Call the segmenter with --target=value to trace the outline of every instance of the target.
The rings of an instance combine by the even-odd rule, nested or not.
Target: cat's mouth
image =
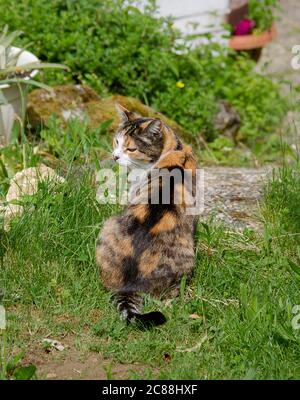
[[[118,158],[114,158],[114,161],[118,164],[122,166],[127,166],[129,167],[133,165],[133,162],[132,161],[128,159]]]
[[[121,166],[127,167],[130,169],[140,169],[144,170],[148,169],[152,167],[153,163],[146,163],[142,161],[134,160],[127,158],[125,159],[121,157],[122,158],[114,158],[114,161],[120,165]]]

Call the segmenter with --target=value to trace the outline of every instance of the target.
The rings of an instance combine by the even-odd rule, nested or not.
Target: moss
[[[137,113],[144,117],[159,118],[173,129],[187,142],[195,142],[195,138],[187,132],[178,124],[152,108],[145,105],[137,99],[120,95],[114,95],[110,97],[100,98],[93,90],[86,86],[76,85],[66,85],[64,86],[58,86],[54,87],[52,92],[48,92],[43,89],[37,89],[30,93],[29,98],[27,114],[30,125],[35,128],[42,124],[46,125],[51,115],[55,114],[62,122],[63,126],[69,116],[74,116],[83,119],[87,119],[88,123],[91,128],[95,128],[107,120],[113,120],[109,133],[115,131],[119,123],[119,118],[115,106],[117,102],[128,109]]]

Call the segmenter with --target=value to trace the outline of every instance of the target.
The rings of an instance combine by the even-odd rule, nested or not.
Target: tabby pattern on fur
[[[179,192],[185,196],[186,190],[183,180],[170,185],[170,204],[163,204],[161,198],[162,182],[154,184],[148,174],[148,186],[153,185],[159,192],[159,199],[158,204],[140,204],[136,203],[128,205],[121,216],[115,216],[106,221],[97,239],[96,252],[96,258],[104,286],[116,294],[118,308],[123,319],[129,322],[138,322],[145,326],[163,324],[166,320],[161,312],[151,312],[147,314],[142,314],[142,302],[140,292],[148,293],[160,296],[179,282],[181,277],[185,274],[189,276],[193,270],[195,254],[194,245],[194,239],[197,222],[197,216],[187,215],[185,200],[178,204],[174,199],[175,193]],[[182,172],[186,169],[192,171],[194,189],[194,178],[197,165],[190,147],[182,143],[170,127],[164,124],[160,119],[142,118],[118,105],[121,120],[121,124],[115,136],[113,157],[121,165],[125,165],[131,168],[142,168],[147,171],[160,170],[172,171],[176,169]]]

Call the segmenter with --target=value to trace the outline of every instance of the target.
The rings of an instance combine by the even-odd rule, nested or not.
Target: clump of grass
[[[272,178],[266,187],[263,208],[263,213],[266,223],[266,233],[270,243],[274,241],[280,249],[285,258],[284,263],[286,267],[291,272],[293,279],[300,279],[300,163],[297,158],[294,163],[288,163],[285,159],[282,167],[274,172]]]
[[[1,285],[5,290],[5,304],[32,304],[44,310],[51,308],[57,312],[64,309],[76,312],[81,310],[83,305],[92,308],[97,306],[102,296],[102,291],[94,260],[95,240],[102,223],[114,210],[113,206],[104,206],[97,203],[93,177],[90,171],[83,171],[78,177],[78,170],[74,176],[71,172],[64,184],[41,183],[38,191],[35,195],[26,197],[23,202],[24,210],[23,216],[14,220],[10,231],[6,234],[2,241],[3,247],[2,264],[0,276]]]
[[[55,337],[63,333],[76,338],[80,349],[99,352],[113,363],[139,363],[143,367],[140,372],[129,372],[129,378],[200,379],[234,378],[269,379],[299,379],[300,334],[292,328],[293,308],[299,301],[299,281],[287,266],[291,255],[295,261],[296,249],[295,242],[277,240],[273,226],[278,226],[278,232],[297,233],[299,221],[294,221],[298,214],[299,185],[298,164],[280,171],[268,185],[265,196],[265,235],[251,231],[237,232],[211,222],[199,224],[197,234],[199,243],[194,274],[190,282],[181,281],[180,297],[167,299],[145,298],[145,310],[162,309],[169,321],[159,328],[143,332],[121,322],[108,294],[102,286],[95,262],[95,240],[104,221],[119,210],[116,206],[98,204],[93,169],[79,166],[78,158],[68,164],[65,183],[55,184],[48,182],[41,183],[37,193],[23,199],[25,211],[22,217],[14,219],[10,232],[1,232],[0,287],[4,288],[4,304],[7,310],[7,340],[8,358],[27,348],[28,344],[39,343],[45,335]],[[55,148],[62,152],[63,145],[58,134],[54,142]]]
[[[41,184],[38,193],[24,202],[26,211],[22,217],[16,220],[2,242],[4,248],[0,272],[0,286],[5,288],[4,304],[7,308],[8,322],[7,347],[17,353],[34,340],[39,342],[45,333],[54,337],[62,333],[77,336],[83,347],[99,352],[113,363],[139,363],[143,365],[141,372],[128,372],[131,378],[151,377],[180,379],[236,378],[270,379],[299,378],[298,362],[300,354],[299,333],[291,328],[292,307],[299,302],[298,283],[285,267],[286,259],[276,241],[270,242],[268,238],[249,231],[237,234],[211,222],[207,224],[200,224],[197,235],[202,246],[198,248],[194,275],[190,283],[182,282],[180,297],[173,299],[165,300],[146,297],[146,311],[159,307],[168,316],[167,325],[143,333],[121,322],[107,292],[103,288],[99,279],[94,257],[95,240],[104,220],[118,211],[116,207],[97,204],[91,171],[86,171],[79,176],[77,171],[74,175],[71,167],[65,183],[58,185],[47,183]]]
[[[266,209],[269,213],[269,215],[274,217],[272,222],[282,234],[293,236],[295,240],[300,241],[300,162],[296,161],[293,165],[290,165],[285,162],[283,166],[273,174],[273,178],[269,183],[266,189],[265,200],[265,205]]]

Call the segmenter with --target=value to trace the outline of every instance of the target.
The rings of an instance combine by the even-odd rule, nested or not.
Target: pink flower
[[[255,21],[248,19],[243,19],[235,26],[234,35],[239,36],[251,34],[253,29],[255,25]]]

